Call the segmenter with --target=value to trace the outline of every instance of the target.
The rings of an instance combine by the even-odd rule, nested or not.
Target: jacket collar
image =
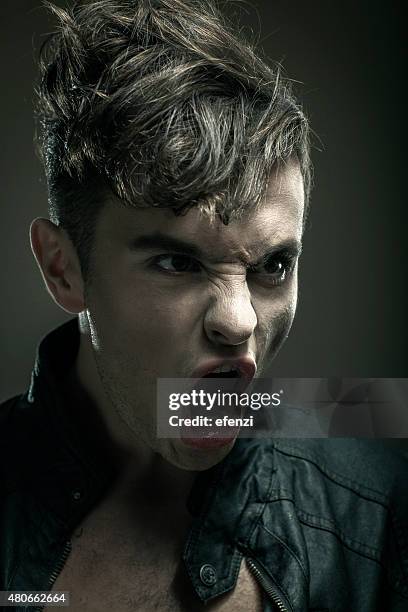
[[[53,508],[66,524],[76,524],[79,518],[92,507],[111,482],[115,474],[115,467],[108,458],[107,450],[110,441],[101,423],[94,405],[92,401],[73,375],[75,361],[79,347],[79,332],[77,319],[72,319],[47,335],[39,345],[27,398],[34,408],[43,411],[47,430],[45,438],[52,449],[48,456],[54,457],[56,448],[61,459],[52,463],[46,472],[54,474],[56,480],[60,481],[59,490],[70,488],[70,495],[76,504],[64,504],[62,509],[55,503]],[[56,503],[59,495],[54,495]]]

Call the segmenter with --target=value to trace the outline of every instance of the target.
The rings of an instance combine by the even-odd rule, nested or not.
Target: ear
[[[56,303],[68,313],[77,314],[85,309],[84,296],[84,285],[78,257],[75,249],[66,232],[47,219],[37,218],[31,223],[30,230],[31,247],[48,291]]]

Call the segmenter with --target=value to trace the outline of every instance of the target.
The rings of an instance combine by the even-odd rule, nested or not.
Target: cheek
[[[168,352],[172,346],[180,346],[181,339],[188,337],[195,320],[195,300],[192,294],[176,294],[164,291],[142,282],[132,284],[120,279],[111,279],[95,281],[88,296],[87,305],[95,330],[95,339],[99,337],[99,344],[101,348],[105,345],[120,347],[125,350],[127,346],[142,346],[145,352],[156,352],[159,356],[163,353],[162,349],[166,346]]]
[[[257,344],[261,360],[267,358],[272,359],[286,339],[292,325],[296,310],[297,302],[297,283],[293,282],[290,289],[277,298],[259,306],[257,337]]]
[[[295,310],[294,308],[288,307],[283,310],[276,318],[273,323],[273,333],[270,345],[267,351],[272,359],[285,341],[288,335],[294,318]]]

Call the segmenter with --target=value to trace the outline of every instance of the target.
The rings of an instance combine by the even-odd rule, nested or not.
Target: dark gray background
[[[300,303],[296,320],[290,338],[278,357],[272,373],[279,376],[407,377],[405,314],[407,310],[405,248],[407,213],[403,200],[403,129],[405,105],[402,95],[402,80],[405,69],[402,51],[402,14],[396,3],[348,0],[344,2],[259,0],[244,8],[244,24],[259,30],[262,44],[269,57],[282,61],[288,75],[302,83],[298,90],[321,142],[314,151],[315,183],[310,220],[301,267]],[[39,163],[33,152],[32,85],[35,75],[35,59],[43,34],[53,29],[38,0],[15,0],[0,5],[2,81],[1,112],[1,151],[2,187],[1,191],[2,249],[1,284],[1,399],[23,390],[27,384],[37,342],[42,335],[66,318],[46,293],[29,248],[28,229],[31,218],[46,214],[46,193]]]

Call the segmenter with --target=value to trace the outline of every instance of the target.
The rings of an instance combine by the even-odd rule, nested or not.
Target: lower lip
[[[222,438],[220,437],[212,437],[214,438],[206,437],[197,438],[185,437],[180,437],[184,444],[190,447],[200,449],[211,449],[220,448],[226,446],[235,440],[236,436]]]

